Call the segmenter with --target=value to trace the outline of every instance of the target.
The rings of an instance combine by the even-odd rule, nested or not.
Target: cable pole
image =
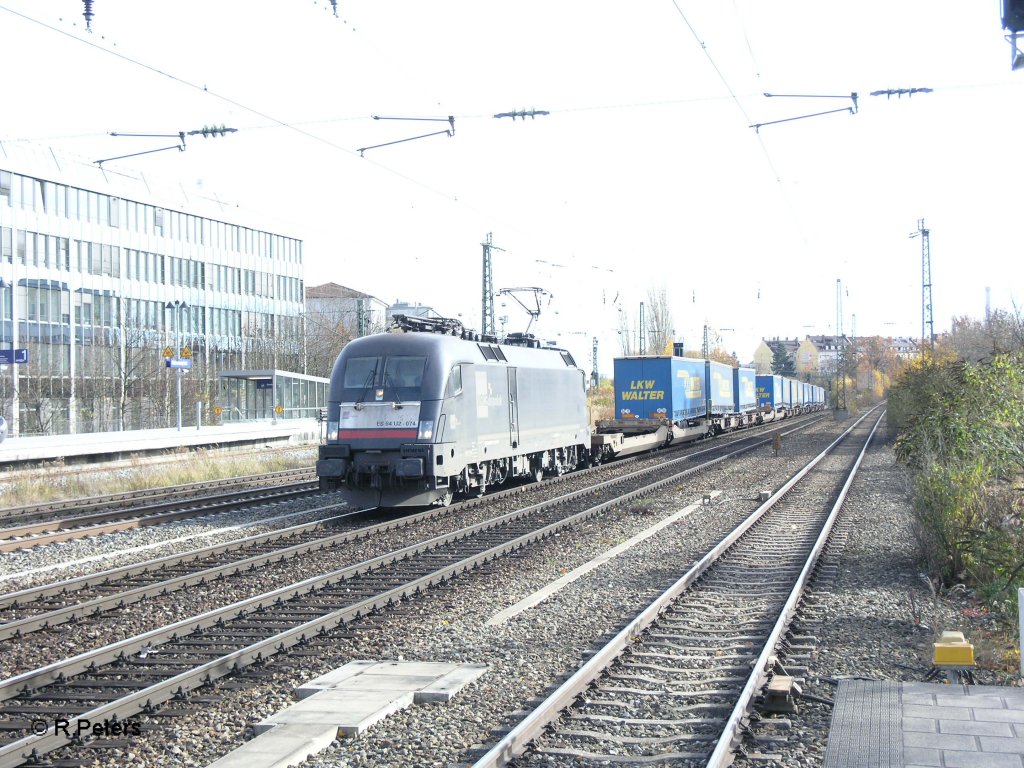
[[[647,354],[646,335],[644,313],[644,303],[641,301],[639,312],[639,346],[640,354]]]

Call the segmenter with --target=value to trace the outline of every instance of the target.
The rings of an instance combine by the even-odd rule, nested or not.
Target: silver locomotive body
[[[352,341],[341,352],[332,371],[327,417],[328,433],[316,466],[321,489],[343,489],[353,505],[390,507],[449,503],[454,494],[475,495],[515,478],[534,478],[570,470],[587,461],[590,442],[584,375],[567,352],[470,340],[438,333],[414,332],[377,334]]]

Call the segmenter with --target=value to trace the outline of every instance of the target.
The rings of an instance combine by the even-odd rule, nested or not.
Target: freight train
[[[539,480],[584,466],[770,420],[823,401],[821,389],[776,376],[763,385],[751,368],[734,368],[717,362],[660,356],[623,358],[615,361],[616,418],[591,426],[586,394],[587,377],[568,351],[543,346],[529,335],[512,335],[503,340],[466,331],[457,321],[398,316],[393,331],[359,338],[345,346],[334,364],[329,391],[326,442],[320,446],[316,469],[321,490],[342,490],[350,503],[360,506],[401,507],[450,503],[455,496],[474,496],[514,480]]]

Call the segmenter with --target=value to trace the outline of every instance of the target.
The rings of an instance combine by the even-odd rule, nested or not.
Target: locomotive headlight
[[[338,437],[339,427],[339,422],[335,421],[328,421],[327,438],[327,442],[333,442],[337,441]]]
[[[420,421],[418,430],[417,439],[424,440],[432,439],[433,433],[433,420],[427,420],[425,421]]]

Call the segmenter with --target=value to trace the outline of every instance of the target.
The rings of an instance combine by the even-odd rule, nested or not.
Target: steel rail
[[[511,521],[528,517],[558,504],[577,500],[600,489],[609,489],[629,481],[633,476],[616,478],[477,523],[462,529],[414,544],[351,566],[315,576],[146,632],[4,680],[0,680],[0,702],[15,697],[24,689],[37,687],[80,673],[172,638],[214,625],[230,616],[245,614],[269,604],[288,599],[402,559],[464,538],[475,533],[497,527]],[[565,519],[574,522],[588,514],[596,514],[608,508],[678,481],[682,477],[714,465],[752,449],[745,447],[711,459],[696,467],[690,467],[590,508],[584,513]],[[660,467],[641,470],[637,475],[654,474]]]
[[[340,514],[267,532],[208,546],[182,553],[177,553],[80,576],[27,588],[14,592],[0,594],[0,611],[28,605],[35,601],[61,594],[80,592],[105,584],[211,557],[297,535],[336,521],[366,512],[364,509]],[[335,509],[337,504],[307,510],[308,515]],[[265,521],[257,520],[246,525],[257,525]],[[129,553],[134,550],[125,550],[117,554]]]
[[[212,514],[255,503],[280,500],[306,495],[319,490],[313,483],[296,483],[287,485],[190,499],[183,502],[167,502],[122,510],[114,510],[81,517],[0,529],[0,552],[18,551],[45,544],[76,540],[81,538],[164,524],[169,522]],[[187,508],[181,509],[182,503],[189,504]]]
[[[88,589],[90,585],[132,576],[160,567],[169,567],[189,560],[218,554],[233,549],[301,531],[328,522],[329,518],[275,531],[150,560],[0,595],[0,610],[51,595]],[[683,457],[669,461],[691,460],[737,442],[755,440],[758,436],[748,433],[735,440],[719,442],[715,445],[688,453]],[[541,485],[562,482],[607,469],[609,464],[586,469],[544,481]],[[533,489],[535,484],[516,486],[488,494],[483,501],[503,498]],[[401,518],[413,522],[446,514],[445,508],[435,508]],[[821,416],[787,425],[794,428],[781,434],[791,434],[809,428],[820,420]],[[621,466],[641,461],[643,455],[621,459],[610,466]],[[458,502],[447,511],[481,503],[481,498]],[[384,524],[366,529],[370,534],[387,529],[391,524]],[[309,514],[333,508],[338,505],[308,510]],[[761,441],[750,447],[764,445],[767,441]],[[765,434],[773,434],[779,426]]]
[[[540,540],[614,506],[648,494],[668,484],[767,442],[758,441],[622,494],[470,556],[408,582],[279,633],[82,714],[67,718],[74,729],[79,721],[117,717],[124,718],[150,708],[236,670],[287,649],[309,637],[329,631],[336,626]],[[228,615],[246,616],[266,605],[271,605],[382,567],[463,539],[467,536],[531,516],[545,508],[593,494],[597,488],[610,488],[628,481],[628,477],[609,480],[589,488],[573,491],[553,499],[344,568],[308,579],[139,635],[0,682],[0,699],[10,699],[21,691],[78,675],[168,640],[180,639],[203,628],[221,624]],[[21,765],[25,760],[67,745],[67,741],[57,735],[28,736],[0,748],[0,768]],[[643,469],[635,475],[653,474],[664,467]]]
[[[176,486],[164,486],[104,495],[32,504],[19,507],[8,507],[0,509],[0,522],[11,518],[47,514],[72,509],[77,511],[92,508],[106,508],[120,503],[159,499],[165,497],[175,498],[194,493],[204,493],[210,490],[230,489],[239,486],[259,487],[260,483],[276,483],[283,479],[294,481],[296,477],[302,480],[314,474],[313,468],[307,467],[280,471],[256,475],[248,475],[212,481],[203,481]],[[92,471],[105,471],[97,469]],[[6,475],[4,481],[9,479]]]
[[[767,681],[772,669],[771,659],[776,655],[776,648],[788,629],[803,597],[804,592],[829,538],[864,457],[886,411],[881,411],[857,457],[812,549],[768,638],[761,653],[753,665],[751,674],[728,720],[721,736],[707,763],[706,768],[725,768],[733,763],[735,746],[739,741],[742,722],[752,709],[754,696]],[[869,415],[870,410],[850,428],[851,430]]]
[[[693,585],[726,551],[849,435],[869,414],[865,414],[793,476],[664,592],[630,622],[584,664],[484,754],[472,763],[472,768],[495,768],[506,765],[520,755],[568,707],[654,622],[668,606]]]
[[[437,516],[438,510],[429,511],[356,530],[347,531],[221,564],[167,579],[155,581],[118,592],[63,606],[22,618],[0,623],[0,640],[5,640],[134,603],[255,567],[273,561],[279,561],[362,537],[367,537]],[[24,606],[31,600],[57,594],[81,592],[97,585],[112,583],[159,568],[242,549],[244,545],[257,546],[264,542],[300,533],[356,514],[350,513],[269,533],[210,547],[183,555],[173,555],[137,564],[0,596],[0,609]]]

